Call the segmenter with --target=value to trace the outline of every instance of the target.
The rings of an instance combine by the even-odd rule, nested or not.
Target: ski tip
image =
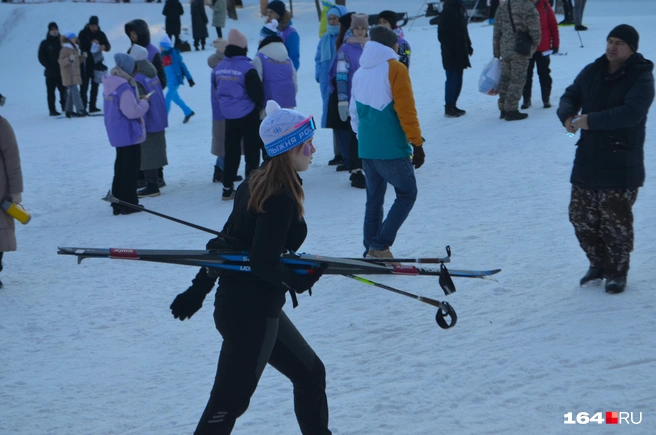
[[[108,191],[105,197],[102,198],[102,200],[113,203],[117,203],[118,202],[117,200],[113,195],[110,189]]]

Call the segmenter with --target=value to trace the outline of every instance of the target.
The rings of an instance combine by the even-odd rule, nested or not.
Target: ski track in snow
[[[636,240],[627,292],[608,296],[601,287],[576,285],[587,264],[568,221],[569,181],[575,140],[566,136],[554,113],[560,96],[582,68],[604,53],[606,34],[622,21],[636,26],[641,36],[640,51],[649,59],[656,59],[654,20],[656,9],[650,1],[623,1],[619,12],[615,1],[598,0],[587,4],[584,21],[591,29],[582,33],[584,49],[572,28],[560,29],[564,56],[551,59],[554,109],[541,109],[537,80],[534,76],[534,105],[526,122],[500,122],[495,100],[477,92],[478,75],[492,55],[492,27],[469,26],[475,51],[459,103],[468,115],[457,119],[443,118],[444,77],[435,27],[425,28],[429,19],[421,19],[406,35],[413,48],[411,75],[426,147],[426,164],[417,172],[419,197],[394,246],[396,256],[443,256],[445,244],[453,248],[452,269],[502,268],[497,281],[454,279],[458,291],[447,298],[459,316],[457,327],[447,331],[437,328],[433,307],[338,276],[323,277],[310,297],[301,294],[298,308],[285,310],[325,363],[332,432],[337,435],[530,434],[582,433],[583,429],[562,424],[565,412],[642,411],[642,424],[631,428],[604,426],[586,430],[596,434],[656,434],[656,348],[652,269],[656,258],[655,125],[650,117],[645,150],[647,181],[634,208]],[[55,255],[57,246],[199,249],[211,236],[144,213],[114,217],[102,198],[110,187],[115,153],[108,143],[102,118],[56,120],[48,118],[42,69],[35,58],[49,21],[56,21],[61,31],[79,31],[94,14],[113,45],[105,64],[113,65],[112,53],[128,50],[123,23],[138,17],[148,20],[155,43],[163,33],[162,4],[68,3],[33,5],[0,4],[0,58],[1,93],[8,98],[0,113],[11,121],[18,137],[25,181],[24,204],[34,217],[29,225],[17,227],[19,251],[5,255],[0,302],[0,434],[176,435],[192,432],[209,396],[221,342],[212,320],[212,294],[190,321],[174,321],[168,307],[175,296],[189,286],[196,270],[182,266],[88,259],[78,266],[72,257]],[[186,126],[181,111],[173,106],[167,136],[169,159],[162,196],[142,200],[145,207],[220,230],[232,206],[220,200],[220,185],[209,182],[212,171],[208,52],[183,54],[198,86],[180,88],[181,95],[197,114]],[[318,130],[314,166],[303,176],[309,234],[302,251],[337,256],[360,256],[365,193],[349,187],[348,177],[325,164],[332,157],[331,132]],[[290,382],[268,367],[245,415],[237,421],[234,434],[297,434]],[[297,111],[320,118],[321,103],[312,65],[318,39],[314,2],[294,2],[295,24],[302,38]],[[436,281],[426,277],[381,277],[378,281],[437,299],[444,297]],[[248,37],[253,56],[261,23],[258,6],[247,5],[225,31],[237,25]],[[374,13],[386,8],[414,12],[421,4],[348,0],[349,10]],[[189,27],[189,4],[184,5],[183,27]]]

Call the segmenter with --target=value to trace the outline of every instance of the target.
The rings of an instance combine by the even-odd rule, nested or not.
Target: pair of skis
[[[299,274],[310,274],[321,267],[324,274],[338,274],[380,288],[418,300],[438,308],[435,320],[441,328],[446,329],[455,326],[457,319],[455,311],[449,303],[411,293],[364,278],[358,275],[378,275],[435,276],[439,277],[439,284],[446,295],[454,293],[456,289],[451,277],[477,278],[494,280],[493,276],[501,271],[500,269],[486,270],[448,270],[444,264],[450,262],[451,250],[447,245],[447,256],[431,258],[391,258],[387,259],[326,257],[306,254],[289,253],[281,256],[282,262]],[[77,256],[78,264],[85,258],[102,258],[132,260],[203,267],[219,276],[229,274],[251,272],[249,253],[225,249],[191,250],[153,250],[143,249],[58,247],[58,254]],[[126,207],[139,207],[142,211],[216,235],[220,238],[229,241],[230,237],[216,231],[119,200],[109,193],[103,200]],[[439,267],[419,266],[421,264],[439,264]],[[418,265],[402,264],[411,263]]]

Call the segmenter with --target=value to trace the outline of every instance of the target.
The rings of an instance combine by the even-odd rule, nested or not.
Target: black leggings
[[[234,119],[226,119],[225,148],[224,179],[223,183],[225,188],[231,188],[236,177],[240,161],[241,149],[241,144],[243,139],[244,151],[244,156],[246,165],[245,172],[245,177],[248,177],[252,171],[258,168],[260,163],[260,151],[263,146],[259,133],[260,119],[259,110],[256,108],[250,113],[242,118]]]
[[[292,382],[294,394],[294,409],[302,435],[331,435],[328,425],[328,408],[325,390],[325,368],[323,364],[284,312],[281,311],[278,318],[272,318],[262,314],[236,312],[229,303],[218,303],[215,309],[214,316],[216,327],[224,338],[219,359],[216,376],[209,400],[194,434],[199,435],[221,435],[230,434],[237,418],[245,412],[267,362]]]
[[[215,27],[216,29],[218,38],[222,38],[222,28],[220,27]]]

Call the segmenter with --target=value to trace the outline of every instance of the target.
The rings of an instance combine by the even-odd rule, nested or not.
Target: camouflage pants
[[[502,69],[499,93],[499,99],[498,104],[499,110],[506,111],[517,111],[519,106],[519,102],[522,96],[524,87],[527,77],[527,73],[529,62],[529,57],[514,54],[513,55],[502,59]]]
[[[572,185],[571,201],[569,207],[569,217],[581,246],[589,259],[591,267],[603,268],[605,277],[625,276],[629,270],[630,254],[633,249],[634,236],[632,207],[637,198],[638,189],[593,190]]]

